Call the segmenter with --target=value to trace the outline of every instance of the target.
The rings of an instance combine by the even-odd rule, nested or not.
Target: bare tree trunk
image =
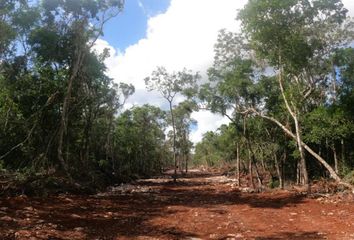
[[[240,152],[239,143],[236,143],[236,176],[237,186],[240,186],[241,185],[240,178]]]
[[[254,162],[254,165],[257,179],[259,187],[259,189],[262,189],[263,185],[262,179],[260,175],[258,169],[257,164],[258,163]],[[254,161],[254,158],[253,159]]]
[[[63,146],[64,134],[67,130],[67,126],[69,118],[68,116],[69,112],[71,96],[72,93],[73,83],[77,75],[83,59],[83,51],[82,51],[80,46],[77,47],[78,54],[77,52],[77,57],[72,68],[68,83],[67,90],[66,94],[65,94],[63,106],[58,134],[58,139],[57,156],[60,163],[63,169],[71,182],[72,178],[69,172],[68,166],[63,156]]]
[[[3,131],[7,132],[6,131],[6,130],[8,123],[10,113],[11,109],[11,107],[9,107],[6,114],[6,116],[5,120],[6,118]]]
[[[176,149],[176,138],[175,121],[173,111],[172,105],[172,101],[169,101],[169,105],[171,117],[173,130],[173,153],[174,169],[174,174],[173,179],[175,183],[177,180],[177,166]]]
[[[281,58],[279,55],[280,69],[278,76],[278,81],[282,96],[283,99],[287,109],[294,121],[295,125],[295,130],[296,136],[295,140],[296,140],[300,156],[301,179],[301,183],[308,186],[308,175],[306,165],[306,161],[304,155],[301,137],[301,130],[300,125],[298,119],[298,115],[297,111],[292,109],[286,97],[283,85],[283,78],[282,73],[283,75],[283,69],[281,65]]]
[[[341,139],[341,162],[344,163],[345,163],[345,148],[344,139]]]
[[[334,162],[334,166],[335,172],[338,174],[339,173],[338,160],[337,154],[335,146],[334,142],[333,144],[332,142],[331,147],[333,152]]]
[[[253,169],[252,171],[253,166],[251,158],[251,154],[250,150],[248,150],[249,156],[249,172],[250,182],[253,189],[255,189],[255,185],[253,177]]]
[[[185,173],[188,173],[188,168],[189,154],[186,154],[185,161]]]
[[[301,183],[301,169],[300,162],[301,161],[297,160],[296,165],[296,185],[300,185]]]
[[[294,117],[296,132],[296,139],[300,156],[300,160],[301,178],[301,184],[307,186],[308,186],[309,182],[308,178],[308,174],[306,164],[306,162],[302,145],[301,135],[300,131],[301,132],[297,116],[295,114]]]
[[[266,171],[266,169],[264,159],[264,151],[262,147],[263,146],[260,146],[261,156],[261,161],[263,173],[267,172]]]
[[[283,189],[284,188],[282,175],[281,173],[280,166],[277,155],[278,154],[274,153],[274,158],[276,170],[278,176],[279,182],[279,188]]]
[[[87,118],[84,130],[84,137],[83,152],[82,163],[83,165],[87,170],[88,166],[91,141],[91,137],[92,119],[92,111],[91,106],[88,111],[88,118]]]
[[[251,182],[252,188],[255,189],[255,185],[253,177],[253,158],[253,152],[251,152],[251,147],[248,134],[246,120],[246,115],[243,119],[243,133],[245,137],[248,150],[249,166],[249,170],[248,168],[249,174],[249,175]]]
[[[301,142],[302,145],[305,150],[309,153],[321,164],[325,167],[330,174],[331,178],[332,178],[340,184],[354,190],[354,186],[346,182],[342,181],[342,179],[338,176],[334,170],[324,159],[311,149],[308,145],[303,142]],[[280,127],[284,132],[295,140],[296,140],[296,135],[288,129],[282,124],[277,120],[274,118],[264,115],[261,114],[254,109],[252,109],[252,111],[262,118],[267,119],[271,121]]]

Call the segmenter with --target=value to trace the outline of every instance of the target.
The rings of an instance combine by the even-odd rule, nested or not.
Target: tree
[[[340,1],[304,1],[300,0],[288,1],[271,0],[267,1],[250,0],[239,13],[238,18],[241,22],[242,34],[233,34],[222,31],[216,45],[216,54],[214,67],[209,72],[211,81],[217,81],[214,85],[205,85],[200,92],[201,97],[207,102],[209,107],[233,119],[228,110],[232,109],[234,116],[238,114],[246,116],[259,116],[276,124],[288,135],[296,141],[298,155],[300,159],[301,183],[308,185],[305,150],[327,169],[335,180],[345,185],[350,186],[342,181],[330,165],[303,141],[302,124],[304,115],[326,100],[326,84],[333,71],[331,67],[332,58],[339,47],[347,46],[352,32],[352,23],[346,20],[346,10]],[[274,92],[273,96],[267,93],[267,88]],[[328,29],[325,35],[321,29]],[[289,120],[287,116],[291,116],[292,124]],[[273,85],[277,82],[278,87]]]
[[[190,129],[192,124],[196,124],[196,120],[191,118],[191,114],[196,107],[193,102],[187,100],[178,104],[174,109],[175,122],[176,132],[176,150],[178,154],[179,160],[179,167],[180,171],[183,171],[183,160],[184,158],[185,169],[186,174],[188,171],[188,163],[189,157],[193,143],[189,139]]]
[[[239,15],[243,29],[250,44],[258,56],[262,57],[269,61],[270,65],[278,69],[277,73],[279,86],[286,108],[294,121],[295,127],[295,135],[300,157],[300,162],[302,179],[302,183],[308,185],[308,176],[303,148],[309,148],[303,145],[300,118],[304,111],[303,106],[320,82],[326,80],[327,72],[320,71],[319,67],[327,67],[321,62],[327,62],[324,56],[332,54],[335,49],[339,46],[346,43],[346,35],[334,42],[331,41],[335,31],[342,32],[341,28],[347,12],[340,1],[277,1],[277,0],[265,2],[255,0],[248,3]],[[322,159],[315,156],[327,169],[336,180],[341,181],[333,169]],[[332,30],[326,35],[321,34],[317,29],[325,27]],[[288,90],[285,89],[285,82]],[[319,15],[324,16],[319,19]]]
[[[8,26],[6,31],[11,30],[6,39],[0,38],[2,50],[0,64],[0,117],[0,122],[5,128],[0,130],[0,160],[4,162],[3,167],[17,169],[29,168],[35,172],[39,170],[57,169],[61,172],[66,172],[70,179],[72,174],[81,177],[85,174],[89,175],[94,172],[101,157],[112,159],[112,137],[116,115],[128,97],[134,92],[133,86],[121,83],[117,86],[106,74],[106,68],[104,61],[108,54],[107,50],[100,54],[95,53],[91,48],[102,33],[103,25],[110,19],[118,14],[123,6],[123,1],[44,1],[28,4],[24,1],[7,1],[1,2],[1,24]],[[95,136],[103,141],[95,145],[92,140]],[[103,128],[101,132],[97,132],[99,126]],[[79,172],[77,166],[85,170]]]
[[[159,108],[147,104],[142,106],[133,108],[122,113],[115,121],[115,131],[113,137],[114,146],[113,147],[114,155],[118,157],[111,162],[106,162],[106,165],[112,165],[116,177],[125,177],[127,178],[135,175],[148,177],[153,174],[160,173],[161,167],[165,164],[164,159],[169,159],[170,152],[166,151],[165,144],[165,136],[164,132],[166,125],[165,117],[166,113]]]
[[[199,74],[193,74],[185,69],[179,72],[168,73],[164,67],[159,67],[154,71],[153,71],[150,77],[145,78],[145,83],[149,91],[155,90],[159,92],[167,101],[169,105],[170,114],[171,118],[173,134],[173,150],[174,172],[174,181],[176,181],[177,172],[176,143],[176,125],[174,113],[173,108],[173,102],[177,94],[183,94],[187,96],[191,96],[196,86],[196,82],[199,77]]]

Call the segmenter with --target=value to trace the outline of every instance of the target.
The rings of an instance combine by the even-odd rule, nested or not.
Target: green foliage
[[[308,1],[300,0],[291,0],[287,1],[277,0],[251,0],[246,5],[240,12],[237,19],[241,20],[243,30],[250,41],[250,44],[261,58],[265,58],[270,61],[271,65],[276,66],[283,63],[288,70],[295,73],[312,64],[313,58],[317,53],[323,51],[326,47],[330,43],[326,37],[318,33],[316,28],[322,27],[329,23],[333,29],[343,23],[347,12],[340,0],[331,1],[321,0]]]
[[[354,124],[353,120],[349,118],[342,110],[337,108],[331,109],[323,107],[320,107],[307,114],[305,121],[307,127],[305,136],[304,136],[307,141],[319,144],[327,140],[333,141],[337,141],[348,138],[352,134],[354,130]]]
[[[164,112],[158,108],[149,105],[145,105],[141,107],[136,107],[123,113],[116,119],[115,128],[115,132],[113,138],[115,143],[114,147],[115,159],[110,159],[110,163],[116,173],[124,175],[136,174],[140,176],[148,176],[155,173],[159,173],[162,166],[169,165],[170,155],[171,154],[165,143],[165,138],[164,129],[166,125]]]
[[[272,176],[280,174],[280,170],[291,178],[295,178],[298,166],[297,161],[302,158],[302,140],[312,150],[310,154],[305,154],[306,161],[316,159],[330,171],[332,175],[336,175],[330,165],[340,164],[339,169],[347,167],[353,168],[353,151],[351,145],[353,141],[353,65],[353,50],[350,46],[354,30],[353,21],[346,16],[347,12],[340,0],[331,1],[323,0],[250,0],[239,13],[237,18],[241,23],[241,33],[234,33],[221,30],[215,47],[214,66],[208,70],[209,81],[200,87],[199,96],[206,108],[229,118],[237,133],[232,141],[219,142],[226,134],[210,133],[203,140],[196,148],[196,160],[206,161],[207,156],[218,164],[225,159],[224,151],[233,152],[227,148],[234,149],[237,144],[242,145],[240,155],[243,162],[247,161],[262,165],[263,170],[268,168]],[[310,161],[308,169],[313,176],[324,174],[318,166]],[[322,158],[312,153],[318,151]]]
[[[277,188],[278,188],[280,184],[278,179],[274,179],[272,178],[268,185],[268,187],[272,189]]]
[[[214,64],[208,71],[209,81],[198,87],[199,75],[187,70],[169,73],[165,68],[159,67],[145,80],[148,90],[156,90],[168,101],[170,109],[167,113],[156,107],[146,105],[121,111],[127,99],[135,90],[133,84],[117,83],[107,76],[104,61],[109,55],[108,50],[99,55],[92,50],[94,43],[102,34],[104,23],[121,12],[124,0],[45,0],[29,4],[22,0],[0,0],[0,168],[25,172],[19,181],[23,182],[40,171],[56,170],[59,175],[94,184],[104,185],[115,180],[124,181],[137,177],[143,177],[158,173],[165,167],[171,166],[176,157],[187,160],[192,153],[192,144],[189,139],[191,126],[197,124],[191,115],[201,105],[205,108],[228,117],[231,123],[220,127],[217,132],[207,132],[195,148],[194,163],[212,166],[219,166],[225,163],[234,164],[237,154],[241,160],[241,171],[249,168],[250,163],[273,176],[279,175],[280,170],[290,179],[295,179],[297,164],[300,154],[295,141],[288,138],[281,130],[295,131],[296,127],[292,117],[297,116],[299,134],[305,143],[325,156],[325,161],[332,165],[337,158],[342,174],[353,170],[354,110],[354,50],[348,43],[352,42],[353,22],[346,18],[346,10],[340,0],[250,0],[239,14],[243,32],[239,34],[221,30],[215,48],[216,55]],[[323,169],[310,162],[309,170],[313,177],[323,175]],[[46,184],[53,187],[65,182],[47,178]],[[187,100],[174,106],[175,96],[184,96]],[[164,135],[168,125],[172,125],[173,131]],[[276,187],[278,183],[272,180],[269,187]],[[40,186],[37,178],[32,186]]]
[[[199,78],[199,74],[194,74],[186,69],[182,71],[170,73],[163,67],[157,67],[157,69],[152,72],[151,76],[144,79],[146,86],[149,91],[155,90],[159,92],[167,101],[172,102],[174,98],[177,94],[183,94],[187,96],[192,96],[195,90],[196,86],[196,82]]]
[[[349,172],[349,173],[345,175],[344,179],[348,182],[354,185],[354,171],[353,171]]]
[[[116,180],[123,180],[131,175],[148,175],[159,171],[165,162],[162,156],[169,156],[169,150],[165,142],[164,129],[164,113],[160,109],[149,106],[133,109],[127,114],[117,115],[122,108],[127,98],[134,93],[134,86],[123,83],[116,84],[106,74],[105,58],[108,56],[108,52],[98,55],[91,50],[93,43],[102,33],[103,24],[121,11],[124,1],[118,0],[96,1],[92,0],[58,1],[46,0],[27,5],[25,1],[8,0],[0,2],[0,32],[0,158],[3,168],[19,171],[30,169],[29,176],[43,169],[56,169],[59,175],[68,170],[75,180],[95,183]],[[64,169],[58,157],[60,121],[63,115],[64,104],[68,106],[61,149],[69,169]],[[122,122],[125,121],[133,127],[128,129]],[[69,99],[66,104],[64,99]]]
[[[218,132],[208,132],[204,134],[201,142],[197,143],[195,150],[195,153],[193,161],[194,165],[203,165],[212,167],[215,166],[220,166],[225,163],[233,161],[235,158],[235,149],[236,151],[235,141],[237,141],[236,136],[235,128],[231,125],[227,126],[228,125],[222,125],[218,130]]]

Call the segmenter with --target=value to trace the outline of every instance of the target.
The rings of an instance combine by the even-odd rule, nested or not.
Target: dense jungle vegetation
[[[215,46],[215,60],[208,72],[208,80],[186,69],[173,73],[160,66],[145,79],[147,89],[161,94],[170,108],[164,109],[147,104],[123,110],[125,102],[134,92],[134,85],[115,82],[107,76],[104,61],[109,55],[108,51],[99,54],[93,50],[95,43],[103,33],[103,25],[122,11],[125,2],[121,0],[45,0],[30,4],[24,0],[0,0],[0,178],[20,181],[25,192],[39,185],[59,189],[66,185],[97,187],[159,174],[167,168],[174,168],[176,174],[187,170],[189,165],[215,167],[228,166],[233,168],[238,178],[249,173],[253,186],[263,185],[264,175],[271,175],[276,187],[294,183],[307,186],[314,179],[329,178],[349,188],[354,184],[354,24],[340,0],[250,0],[236,16],[241,23],[241,31],[237,33],[221,30]],[[217,132],[206,132],[201,142],[194,146],[189,137],[195,123],[191,112],[206,109],[229,118],[230,124],[221,126]],[[176,96],[184,96],[185,101],[176,103]],[[12,187],[6,180],[2,192]]]

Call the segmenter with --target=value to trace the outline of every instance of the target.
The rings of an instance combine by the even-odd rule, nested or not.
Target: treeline
[[[116,84],[107,76],[104,61],[110,54],[106,49],[102,54],[94,51],[95,42],[102,34],[104,24],[122,11],[124,1],[66,0],[46,0],[30,3],[20,0],[5,0],[0,2],[0,169],[2,174],[17,172],[32,177],[38,175],[60,176],[73,183],[86,182],[93,185],[97,182],[109,184],[115,181],[128,181],[133,178],[150,176],[161,172],[164,167],[173,166],[172,137],[166,134],[166,129],[171,122],[168,112],[149,105],[139,106],[123,111],[124,103],[134,92],[134,86],[123,83]],[[184,102],[177,106],[173,105],[175,109],[175,148],[179,158],[188,154],[191,145],[188,139],[189,128],[187,120],[191,113]]]
[[[286,0],[250,0],[236,17],[241,24],[241,34],[222,30],[215,46],[215,62],[208,72],[208,80],[199,81],[200,76],[187,70],[169,73],[164,67],[159,67],[144,80],[148,90],[158,91],[166,101],[168,112],[149,105],[137,106],[124,111],[124,103],[134,92],[134,86],[123,83],[116,84],[107,76],[104,61],[110,54],[106,49],[102,54],[94,51],[95,42],[102,34],[104,24],[122,11],[124,0],[46,0],[30,3],[20,0],[3,0],[0,4],[0,163],[1,173],[18,172],[33,176],[42,173],[64,177],[68,182],[109,183],[158,174],[167,167],[186,171],[192,158],[192,144],[189,139],[191,127],[196,122],[191,117],[192,112],[202,108],[228,117],[231,123],[223,126],[215,133],[207,132],[202,141],[196,145],[193,161],[195,165],[217,166],[224,162],[233,163],[238,177],[244,172],[255,177],[258,184],[262,185],[262,174],[266,173],[278,179],[281,187],[287,180],[308,186],[311,180],[322,177],[330,177],[341,184],[351,188],[346,177],[354,169],[354,50],[352,46],[354,38],[354,24],[340,0]],[[176,103],[176,96],[182,96],[187,100]]]
[[[353,21],[346,16],[347,12],[340,0],[332,1],[313,0],[277,1],[250,0],[238,14],[237,20],[241,22],[241,34],[221,30],[215,49],[215,64],[209,71],[209,83],[204,84],[201,88],[200,94],[207,108],[228,117],[231,122],[228,126],[223,126],[216,132],[209,132],[205,134],[202,141],[196,145],[195,161],[212,166],[227,162],[234,164],[238,176],[243,172],[253,176],[262,185],[261,175],[265,173],[279,180],[281,187],[286,180],[307,186],[312,179],[331,177],[341,184],[352,187],[341,178],[349,174],[346,180],[353,180],[354,156],[354,50],[351,46],[354,40]]]

